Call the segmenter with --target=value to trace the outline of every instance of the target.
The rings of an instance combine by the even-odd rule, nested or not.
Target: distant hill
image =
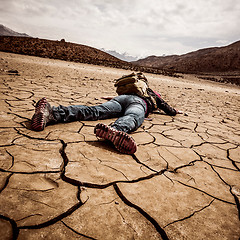
[[[234,43],[224,47],[216,47],[203,49],[182,55],[175,55],[162,57],[154,56],[150,56],[146,58],[138,60],[139,61],[132,62],[134,65],[147,67],[151,67],[185,73],[218,72],[223,72],[240,71],[240,40]]]
[[[63,39],[60,41],[56,41],[44,39],[33,38],[24,33],[24,37],[20,36],[1,36],[3,34],[11,33],[14,34],[14,31],[8,29],[2,25],[0,25],[1,32],[0,37],[0,51],[49,58],[92,64],[125,69],[132,71],[139,71],[157,74],[161,74],[174,77],[181,77],[181,73],[196,73],[200,78],[213,81],[228,82],[240,85],[240,41],[224,47],[216,47],[203,49],[182,55],[175,55],[162,57],[152,56],[132,62],[128,62],[98,49],[84,45],[67,42]]]
[[[5,26],[1,24],[0,25],[0,36],[12,36],[27,37],[31,37],[25,33],[19,33],[14,31],[9,28],[8,28]]]
[[[36,38],[20,37],[4,36],[0,36],[0,51],[29,55],[43,57],[79,62],[84,63],[88,63],[98,65],[110,66],[115,67],[122,66],[129,67],[131,64],[118,59],[104,52],[94,48],[84,45],[67,42],[63,39],[60,41],[56,41]]]
[[[56,41],[36,38],[26,37],[4,36],[0,36],[0,51],[8,52],[27,55],[57,59],[68,61],[72,61],[81,63],[85,63],[97,65],[101,65],[110,67],[126,69],[132,71],[139,71],[178,77],[173,71],[169,72],[163,71],[159,69],[132,65],[131,63],[121,60],[107,53],[102,51],[95,48],[84,45],[67,42],[63,39],[60,41]]]
[[[121,59],[121,60],[129,62],[135,61],[139,58],[129,55],[126,53],[121,54],[116,51],[112,50],[106,50],[103,48],[101,49],[99,50],[101,50],[107,53],[108,53],[113,56],[119,58],[117,59]]]

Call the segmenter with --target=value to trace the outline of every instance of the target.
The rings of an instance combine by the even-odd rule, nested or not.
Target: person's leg
[[[112,118],[121,116],[123,114],[123,110],[121,104],[113,99],[98,106],[94,106],[74,105],[65,107],[61,105],[57,107],[51,107],[49,103],[47,102],[46,98],[43,98],[36,103],[35,113],[32,118],[32,129],[36,131],[42,131],[48,123],[49,124],[61,122],[69,122],[81,120],[96,120]]]
[[[143,123],[145,115],[146,109],[146,104],[140,97],[130,95],[126,96],[121,94],[117,99],[122,105],[124,111],[124,115],[118,118],[115,122],[111,127],[101,123],[97,124],[94,131],[98,137],[111,141],[118,150],[123,153],[132,154],[136,152],[137,148],[136,144],[133,138],[128,135],[127,133],[135,130]]]
[[[118,117],[120,118],[114,123],[112,127],[108,126],[104,124],[99,124],[95,127],[94,131],[98,137],[111,141],[118,150],[123,153],[132,154],[136,151],[136,144],[133,138],[126,133],[137,129],[143,122],[146,109],[146,103],[140,98],[136,96],[128,95],[120,95],[109,101],[98,106],[94,106],[90,107],[81,105],[65,107],[61,106],[51,108],[45,97],[37,103],[35,113],[32,119],[32,128],[37,131],[43,130],[47,123],[67,122],[81,120],[93,120],[104,119]]]
[[[57,121],[58,122],[68,122],[86,120],[91,120],[96,121],[94,120],[108,119],[118,117],[122,114],[122,108],[121,104],[113,99],[109,101],[97,106],[96,106],[74,105],[65,107],[61,105],[57,107],[53,107],[53,114]]]
[[[122,131],[128,133],[136,130],[140,127],[143,122],[145,117],[146,107],[147,107],[145,102],[139,97],[137,96],[132,96],[131,94],[129,102],[126,106],[124,110],[124,115],[118,118],[111,126],[116,129],[120,131]]]

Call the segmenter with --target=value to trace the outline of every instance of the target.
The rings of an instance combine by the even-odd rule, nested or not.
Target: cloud
[[[1,0],[0,13],[0,22],[16,31],[25,32],[32,36],[45,38],[56,39],[66,38],[66,40],[93,46],[99,48],[111,49],[136,55],[157,55],[178,53],[178,54],[204,47],[219,45],[239,40],[240,33],[239,22],[240,2],[237,0],[197,0],[193,1],[183,0],[114,0],[67,0]]]

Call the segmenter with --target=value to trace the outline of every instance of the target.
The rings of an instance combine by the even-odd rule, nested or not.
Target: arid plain
[[[34,112],[34,106],[39,99],[45,96],[53,106],[80,104],[93,105],[103,103],[101,96],[116,95],[113,80],[131,72],[119,69],[0,52],[1,114],[0,129],[1,133],[0,144],[0,231],[1,239],[121,239],[215,239],[239,239],[240,233],[240,87],[200,80],[192,75],[184,75],[184,78],[174,78],[161,75],[146,74],[152,88],[158,90],[169,104],[186,113],[172,117],[160,112],[151,115],[137,131],[131,134],[137,143],[138,151],[132,156],[120,154],[108,143],[97,139],[93,132],[96,122],[84,121],[48,126],[43,132],[35,132],[30,129],[30,120]],[[115,119],[108,119],[100,122],[111,123]]]

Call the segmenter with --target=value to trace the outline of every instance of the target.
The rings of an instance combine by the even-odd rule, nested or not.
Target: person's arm
[[[163,100],[164,99],[158,97],[156,100],[157,104],[157,106],[159,109],[164,111],[167,115],[174,116],[178,113],[180,113],[182,112],[175,109],[169,105],[168,104],[168,103]]]

